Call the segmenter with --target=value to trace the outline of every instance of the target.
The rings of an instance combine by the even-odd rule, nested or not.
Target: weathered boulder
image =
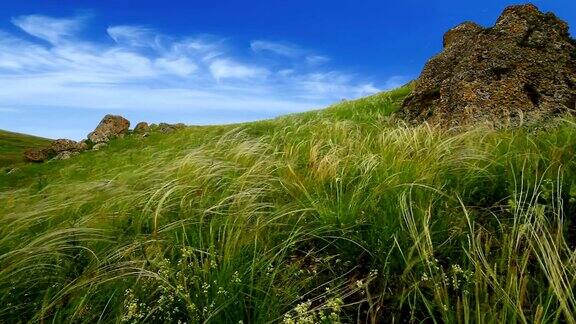
[[[103,143],[107,142],[111,139],[122,136],[127,133],[130,125],[129,121],[121,116],[113,115],[106,115],[99,124],[94,131],[89,134],[88,137],[89,140],[94,143]]]
[[[57,139],[51,143],[51,148],[55,153],[66,152],[64,151],[75,152],[79,152],[83,151],[87,149],[87,144],[83,142],[77,142],[72,140],[66,139]]]
[[[133,131],[136,134],[145,134],[149,132],[150,130],[150,126],[145,122],[139,122],[135,127]]]
[[[415,83],[413,92],[406,98],[398,115],[412,123],[426,122],[447,127],[480,122],[487,122],[497,125],[516,125],[526,122],[533,122],[576,110],[576,41],[570,38],[567,24],[551,13],[542,13],[532,4],[507,7],[492,28],[484,28],[468,21],[447,32],[444,36],[442,52],[427,63],[419,78]]]
[[[173,125],[165,123],[160,123],[158,126],[158,130],[162,133],[170,133],[175,131],[176,130],[173,126]]]
[[[85,151],[89,149],[89,144],[88,146],[87,140],[83,140],[83,141],[78,142],[78,147],[80,152]]]
[[[29,149],[24,152],[24,158],[26,161],[33,162],[43,162],[47,160],[54,155],[54,151],[52,149],[48,148],[32,148],[34,149]]]
[[[171,133],[177,130],[185,128],[185,124],[181,123],[176,124],[160,123],[157,127],[159,132],[167,134],[167,133]]]

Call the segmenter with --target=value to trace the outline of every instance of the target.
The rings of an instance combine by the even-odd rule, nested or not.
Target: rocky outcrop
[[[171,133],[177,130],[181,129],[185,127],[185,124],[181,123],[176,124],[161,123],[153,128],[158,130],[161,133],[168,134],[166,133]]]
[[[141,135],[146,134],[150,131],[150,126],[145,122],[139,122],[135,127],[133,131],[133,133]]]
[[[93,132],[88,135],[88,140],[78,142],[67,139],[60,139],[53,141],[49,147],[37,149],[29,149],[24,152],[24,160],[31,162],[43,162],[51,159],[56,160],[66,160],[89,149],[96,151],[100,150],[106,147],[111,139],[124,136],[129,133],[129,128],[130,122],[126,119],[120,116],[110,115],[106,115]],[[171,133],[186,126],[183,124],[170,124],[164,123],[149,126],[146,122],[139,122],[136,126],[132,133],[141,137],[146,137],[150,132]]]
[[[551,13],[542,13],[533,4],[507,7],[492,28],[484,28],[472,22],[466,22],[448,31],[444,36],[442,52],[428,62],[414,86],[412,94],[405,99],[399,116],[412,123],[426,122],[448,127],[481,122],[489,122],[496,125],[516,125],[526,122],[534,122],[576,110],[576,41],[570,38],[567,24]]]
[[[51,148],[54,152],[58,154],[59,153],[68,151],[71,152],[81,152],[87,149],[88,145],[84,142],[77,142],[72,140],[66,139],[57,139],[51,143]]]
[[[88,139],[93,143],[102,143],[107,142],[111,139],[127,134],[130,126],[130,122],[122,116],[112,115],[106,115],[101,121],[94,131],[88,135]]]
[[[44,149],[29,149],[24,152],[24,159],[29,162],[43,162],[49,159],[54,155],[54,151],[52,149],[46,148],[42,148]]]
[[[77,142],[72,140],[66,139],[57,139],[51,143],[49,150],[51,151],[50,155],[54,156],[53,159],[58,160],[63,160],[68,159],[73,156],[77,155],[84,151],[88,149],[88,145],[85,141]]]

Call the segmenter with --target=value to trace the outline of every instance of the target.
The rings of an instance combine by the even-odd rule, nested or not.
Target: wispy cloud
[[[27,33],[31,35],[55,44],[65,39],[69,38],[80,30],[82,26],[84,18],[82,17],[77,17],[70,19],[56,18],[40,15],[31,15],[27,16],[23,16],[12,19],[12,23],[20,28]]]
[[[211,63],[209,67],[213,77],[217,80],[220,81],[224,79],[243,79],[262,78],[266,77],[270,73],[265,69],[260,67],[254,66],[250,66],[235,62],[229,59],[216,59]]]
[[[255,40],[250,43],[251,50],[258,54],[271,54],[297,60],[301,63],[306,63],[310,65],[318,65],[326,63],[331,60],[327,56],[318,54],[311,50],[305,49],[297,45],[285,42],[278,42],[263,40]]]
[[[120,45],[124,45],[130,47],[159,47],[159,42],[158,35],[151,29],[145,27],[139,26],[135,26],[121,25],[119,26],[112,26],[106,29],[108,34],[116,43]]]
[[[255,52],[268,52],[273,53],[279,55],[290,57],[297,57],[303,54],[303,50],[297,46],[291,44],[260,40],[252,41],[250,45],[252,50]]]
[[[344,98],[353,98],[379,91],[377,86],[356,76],[329,67],[329,58],[313,51],[304,49],[294,44],[256,40],[242,47],[232,45],[227,38],[203,35],[173,36],[163,34],[151,27],[126,25],[110,26],[101,32],[109,36],[108,41],[96,41],[83,37],[81,32],[90,21],[85,17],[57,18],[39,15],[12,18],[13,24],[35,38],[25,37],[20,33],[0,32],[0,107],[9,107],[20,112],[33,111],[37,115],[39,107],[48,116],[61,109],[72,110],[85,109],[119,113],[130,112],[134,115],[151,116],[160,119],[168,113],[172,117],[186,111],[183,121],[192,123],[212,118],[215,123],[226,122],[226,111],[249,112],[250,119],[319,107]],[[0,128],[15,128],[8,118],[0,122]],[[278,60],[261,57],[265,53],[279,56]],[[219,119],[208,111],[219,111]]]
[[[316,55],[312,54],[305,57],[307,63],[313,65],[323,64],[328,62],[331,59],[326,56],[320,55]]]

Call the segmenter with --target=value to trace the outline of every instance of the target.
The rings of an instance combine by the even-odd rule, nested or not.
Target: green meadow
[[[0,174],[0,323],[144,323],[484,323],[507,322],[532,323],[575,323],[576,315],[576,118],[565,116],[540,125],[498,129],[486,125],[448,130],[425,125],[409,126],[392,116],[411,89],[407,87],[354,101],[346,101],[321,110],[285,116],[271,120],[224,126],[193,126],[169,134],[151,133],[149,137],[128,136],[111,142],[106,149],[87,152],[67,160],[20,166],[16,172]]]
[[[43,138],[11,132],[0,130],[0,172],[2,168],[12,167],[24,163],[23,154],[26,149],[31,148],[36,148],[45,146],[49,144],[50,140]]]

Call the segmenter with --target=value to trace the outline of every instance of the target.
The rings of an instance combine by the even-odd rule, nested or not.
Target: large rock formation
[[[515,125],[528,121],[537,121],[569,111],[576,111],[576,41],[570,38],[567,24],[551,13],[542,13],[532,4],[507,7],[492,28],[483,28],[473,22],[465,22],[444,34],[444,50],[427,63],[410,96],[406,98],[398,115],[413,123],[427,122],[448,127],[487,121],[497,125]]]
[[[88,137],[89,140],[94,143],[101,143],[108,142],[110,139],[118,137],[128,133],[130,122],[122,116],[110,115],[106,115],[99,124],[94,131],[89,134]]]

